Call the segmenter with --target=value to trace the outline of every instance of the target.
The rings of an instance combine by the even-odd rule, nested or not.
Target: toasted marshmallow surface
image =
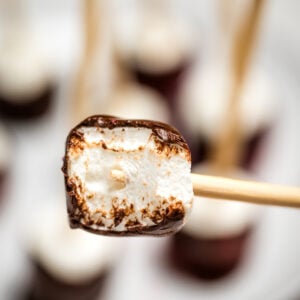
[[[95,279],[95,277],[100,276],[108,271],[116,261],[120,244],[115,238],[101,237],[82,231],[75,231],[70,229],[67,218],[63,212],[63,207],[49,207],[46,209],[42,209],[45,213],[36,217],[31,227],[28,242],[30,255],[48,272],[55,278],[59,279],[60,281],[72,284],[81,283]]]
[[[194,202],[192,211],[187,223],[182,230],[184,232],[196,238],[207,238],[209,239],[230,237],[238,235],[249,229],[256,221],[260,210],[257,205],[244,203],[235,201],[230,201],[210,199],[196,196]],[[241,178],[250,178],[243,171],[235,170],[232,177]],[[203,173],[208,167],[200,164],[194,168],[195,173]]]
[[[162,235],[179,230],[191,208],[193,195],[190,171],[191,163],[189,150],[186,143],[176,130],[167,125],[151,121],[135,120],[124,120],[111,117],[95,116],[88,119],[72,130],[68,137],[64,168],[67,188],[70,222],[75,227],[80,227],[104,234],[122,234],[135,235],[139,234]]]

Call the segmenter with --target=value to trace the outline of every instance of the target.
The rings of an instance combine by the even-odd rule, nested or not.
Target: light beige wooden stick
[[[220,26],[222,31],[222,35],[224,36],[228,34],[229,27],[232,16],[232,11],[234,3],[235,5],[234,1],[230,0],[219,0],[218,2],[219,16]]]
[[[88,81],[89,76],[88,76],[91,65],[92,60],[93,60],[97,44],[97,40],[99,33],[100,28],[100,24],[99,19],[97,13],[97,0],[85,0],[83,3],[83,21],[82,25],[84,36],[84,44],[82,57],[78,74],[76,80],[73,98],[73,117],[75,122],[83,118],[88,113],[88,109],[89,103],[87,97]]]
[[[292,207],[296,207],[300,208],[300,188],[291,187],[262,183],[232,179],[227,179],[227,178],[203,175],[196,174],[192,174],[192,178],[194,193],[197,196],[219,199],[229,200],[233,200],[258,204],[281,206]]]
[[[230,104],[218,139],[216,143],[215,148],[212,154],[212,162],[215,169],[220,169],[221,172],[231,168],[237,164],[240,158],[242,150],[242,139],[240,129],[239,111],[241,93],[244,81],[248,68],[255,41],[259,27],[259,20],[263,10],[264,0],[252,0],[252,5],[247,17],[243,22],[238,30],[233,42],[233,48],[232,52],[233,56],[233,63],[232,68],[233,82],[232,91],[230,97]]]
[[[139,2],[141,6],[141,8],[146,17],[148,17],[152,15],[153,14],[159,14],[163,16],[167,14],[170,10],[170,4],[171,4],[169,0],[145,0]]]

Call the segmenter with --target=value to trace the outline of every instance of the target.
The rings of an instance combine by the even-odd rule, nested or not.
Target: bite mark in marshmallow
[[[168,125],[157,122],[141,120],[126,120],[108,116],[93,116],[86,119],[72,130],[67,139],[63,170],[65,177],[70,223],[73,228],[79,227],[96,233],[112,235],[137,235],[141,234],[156,235],[165,235],[176,231],[181,228],[192,206],[193,191],[190,173],[191,161],[190,152],[187,144],[178,131]]]

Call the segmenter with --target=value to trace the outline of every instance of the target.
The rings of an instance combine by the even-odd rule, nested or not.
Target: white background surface
[[[13,299],[15,293],[28,278],[29,267],[22,243],[23,239],[22,232],[40,203],[54,200],[64,201],[63,177],[60,170],[64,148],[65,137],[70,127],[67,111],[69,95],[70,79],[78,52],[78,24],[79,6],[77,1],[37,1],[32,1],[32,27],[38,36],[40,42],[49,52],[60,80],[57,98],[51,114],[38,121],[26,124],[9,124],[13,139],[12,153],[14,157],[7,192],[2,204],[0,218],[0,300]],[[208,299],[219,300],[250,299],[291,300],[295,297],[300,298],[300,212],[294,209],[274,208],[265,208],[262,219],[247,254],[247,259],[236,272],[224,280],[213,284],[208,284],[191,281],[184,277],[173,273],[166,267],[164,253],[168,239],[138,238],[124,239],[124,255],[107,288],[106,299]],[[296,0],[269,0],[259,56],[267,70],[271,73],[281,101],[282,109],[270,140],[268,156],[264,159],[260,177],[273,182],[287,184],[300,185],[300,87],[298,83],[300,79],[300,36],[298,32],[300,21],[298,17],[300,10],[300,2]],[[206,29],[210,1],[198,1],[194,0],[185,5],[183,1],[177,1],[180,7],[185,7],[182,13],[188,15],[193,28],[199,28],[198,40],[200,47],[207,37]],[[130,11],[130,0],[117,4]]]

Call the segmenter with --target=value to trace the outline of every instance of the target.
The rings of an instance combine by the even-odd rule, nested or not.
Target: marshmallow
[[[191,163],[190,151],[186,142],[177,130],[163,123],[141,120],[127,120],[109,116],[92,116],[83,121],[70,132],[67,139],[63,170],[65,177],[69,218],[71,227],[79,227],[97,233],[111,235],[165,235],[179,230],[183,225],[192,205],[193,191],[190,173]]]
[[[118,89],[113,94],[109,104],[102,110],[105,114],[112,115],[117,115],[123,118],[130,119],[146,119],[164,122],[168,122],[170,119],[170,114],[166,103],[164,99],[156,92],[152,89],[140,85],[134,84],[126,84]]]
[[[34,46],[32,40],[24,37],[16,36],[12,36],[0,49],[0,90],[1,94],[15,102],[25,101],[26,100],[41,94],[48,86],[52,76],[44,56]]]
[[[60,206],[56,207],[48,207],[44,210],[47,214],[42,214],[32,219],[32,226],[27,230],[31,230],[27,241],[30,254],[33,258],[40,265],[53,277],[62,282],[70,284],[79,284],[90,281],[104,273],[105,274],[113,265],[117,259],[118,253],[119,243],[116,239],[112,239],[107,237],[101,237],[82,231],[72,231],[68,225],[68,221]]]
[[[200,73],[195,72],[187,82],[180,97],[180,106],[184,120],[190,131],[197,135],[201,134],[208,140],[213,142],[218,136],[220,127],[223,126],[223,122],[228,108],[233,80],[229,73],[230,69],[228,64],[217,63],[213,63],[207,66],[203,66]],[[257,67],[251,69],[246,79],[240,102],[240,120],[242,133],[245,138],[250,137],[258,131],[273,122],[278,109],[277,97],[273,91],[274,87],[261,70]]]
[[[213,239],[218,238],[225,238],[239,235],[249,229],[254,224],[259,212],[259,208],[257,205],[244,203],[235,201],[227,201],[218,199],[211,199],[196,196],[191,214],[187,223],[182,230],[184,232],[195,238],[209,238]],[[239,169],[232,172],[233,176],[231,177],[242,178],[249,178],[249,176]],[[193,169],[195,173],[203,173],[208,167],[199,164]]]
[[[138,67],[141,70],[151,74],[156,74],[167,73],[179,67],[184,62],[186,62],[186,58],[192,54],[192,44],[188,36],[181,26],[169,20],[169,19],[158,16],[152,15],[144,26],[141,27],[140,32],[137,37],[132,55],[132,60]]]

